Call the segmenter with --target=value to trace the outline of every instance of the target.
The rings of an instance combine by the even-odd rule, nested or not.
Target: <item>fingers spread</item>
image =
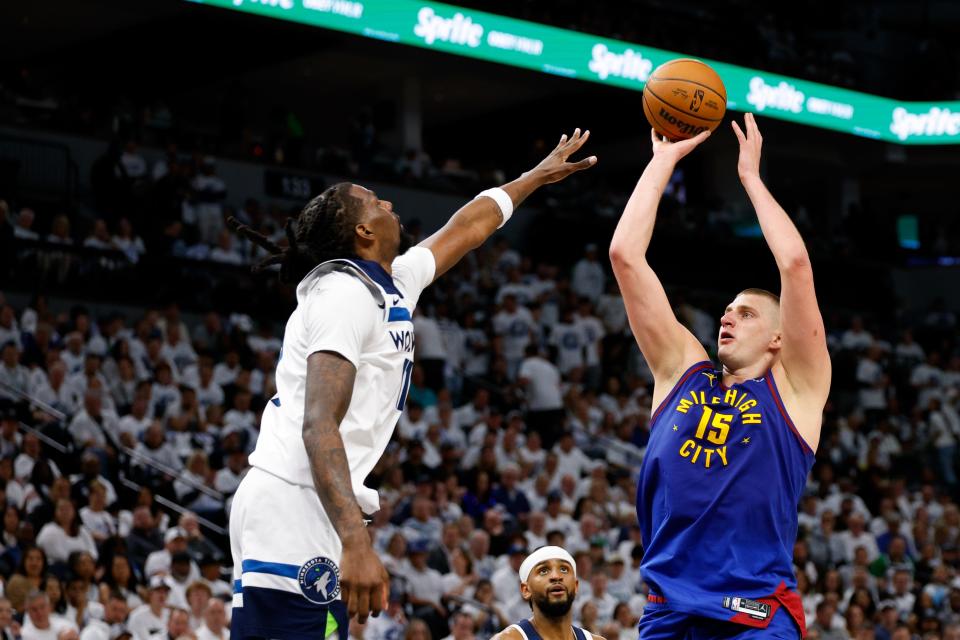
[[[588,139],[590,134],[589,130],[585,131],[581,136],[579,128],[575,132],[574,136],[567,145],[565,152],[569,155],[577,151]]]
[[[736,121],[730,121],[735,134],[741,144],[745,143],[746,139],[744,134],[740,128]]]

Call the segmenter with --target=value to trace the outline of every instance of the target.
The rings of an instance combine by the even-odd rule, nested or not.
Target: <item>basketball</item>
[[[654,70],[643,89],[643,108],[647,119],[658,134],[674,141],[691,138],[705,130],[714,130],[721,122],[725,113],[727,100],[725,87],[720,77],[709,65],[694,59],[669,60]]]

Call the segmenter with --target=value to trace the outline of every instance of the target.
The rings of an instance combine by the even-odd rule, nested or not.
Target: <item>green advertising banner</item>
[[[441,51],[572,78],[591,81],[640,91],[650,74],[660,63],[685,55],[440,3],[410,0],[190,0],[200,3],[331,29],[377,39]],[[728,93],[728,108],[875,139],[904,144],[960,144],[960,102],[904,102],[705,59],[721,75]]]

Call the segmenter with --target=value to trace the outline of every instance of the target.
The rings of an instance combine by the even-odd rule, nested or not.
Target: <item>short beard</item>
[[[401,227],[398,246],[398,255],[404,255],[413,245],[415,240],[413,236]]]
[[[573,605],[574,597],[568,590],[566,600],[559,602],[551,602],[549,598],[549,594],[545,594],[541,597],[534,597],[533,601],[535,605],[546,618],[562,618],[569,612]]]

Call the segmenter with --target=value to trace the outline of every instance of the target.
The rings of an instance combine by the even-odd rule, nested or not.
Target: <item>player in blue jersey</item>
[[[297,305],[287,321],[276,374],[277,394],[266,403],[250,469],[233,498],[230,515],[230,539],[235,569],[231,635],[236,640],[253,637],[287,640],[327,638],[337,629],[341,640],[347,639],[348,618],[355,616],[361,624],[384,608],[389,578],[363,525],[363,514],[379,510],[378,493],[363,484],[389,442],[409,391],[415,343],[411,318],[422,290],[507,221],[514,208],[536,189],[596,164],[595,156],[569,162],[590,136],[577,129],[531,170],[501,188],[487,189],[453,215],[444,227],[418,245],[405,251],[403,229],[391,203],[360,186],[341,182],[309,202],[295,221],[287,222],[288,247],[282,248],[243,225],[236,225],[243,234],[272,253],[260,266],[279,263],[281,280],[296,286]]]
[[[782,279],[780,296],[758,289],[744,289],[726,308],[720,320],[717,366],[711,362],[699,341],[677,321],[659,279],[644,258],[653,230],[658,202],[678,161],[704,141],[710,133],[673,144],[659,140],[652,131],[653,155],[628,202],[610,245],[610,258],[625,301],[631,328],[655,377],[650,438],[640,472],[637,506],[645,553],[640,570],[651,591],[640,625],[640,639],[715,638],[798,638],[805,632],[802,608],[795,587],[792,553],[797,531],[797,507],[818,445],[822,413],[830,387],[831,367],[808,254],[799,232],[760,180],[761,136],[752,114],[745,115],[745,132],[732,124],[740,145],[738,171]],[[712,268],[722,269],[724,260],[736,261],[736,256],[718,257]]]
[[[518,571],[521,596],[530,605],[532,616],[511,625],[490,640],[605,640],[588,631],[573,625],[573,606],[579,586],[574,558],[564,549],[556,546],[545,546],[537,549],[524,560]]]

